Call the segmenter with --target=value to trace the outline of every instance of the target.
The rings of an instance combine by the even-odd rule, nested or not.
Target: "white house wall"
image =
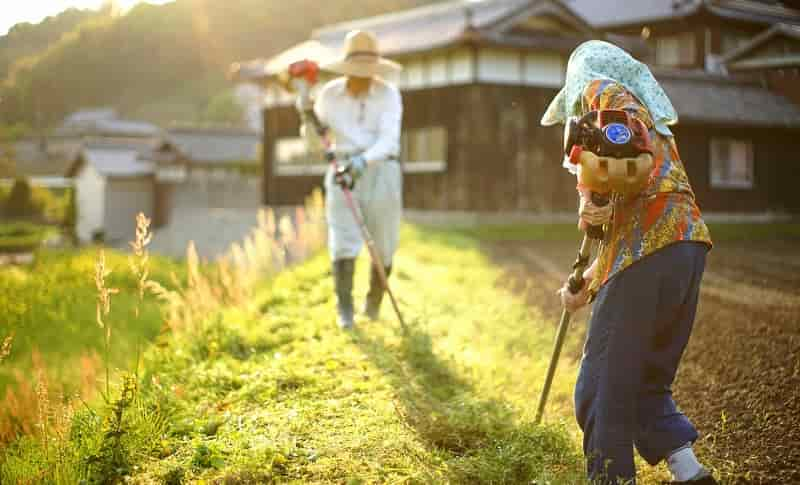
[[[558,54],[550,52],[534,52],[523,54],[523,83],[531,86],[550,87],[560,88],[563,83],[565,78],[566,65],[564,57]]]
[[[540,87],[558,87],[563,83],[566,64],[566,59],[560,54],[547,51],[539,52],[487,47],[475,49],[462,48],[451,51],[410,57],[400,60],[405,69],[399,74],[389,77],[389,81],[394,82],[404,91],[476,83],[484,83]],[[266,107],[287,106],[293,104],[293,97],[278,87],[272,86],[266,90],[264,100]]]
[[[448,57],[442,56],[437,56],[430,59],[427,66],[427,84],[433,87],[445,86],[452,82],[449,73],[450,67],[450,63]]]
[[[480,82],[518,85],[522,83],[522,56],[519,52],[496,49],[482,49],[478,51],[477,60],[477,77]]]
[[[424,59],[419,58],[415,59],[411,59],[404,64],[404,69],[401,78],[402,79],[400,86],[407,89],[417,89],[426,87],[428,83],[426,74],[429,68]]]
[[[75,183],[77,210],[76,234],[83,243],[91,241],[94,233],[103,230],[103,226],[106,180],[89,164],[84,164],[75,178]]]
[[[449,75],[448,84],[466,84],[475,81],[475,64],[472,50],[466,49],[460,49],[455,51],[448,57],[447,62],[449,70]]]

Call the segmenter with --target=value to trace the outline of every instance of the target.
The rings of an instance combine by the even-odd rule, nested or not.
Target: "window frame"
[[[709,144],[709,184],[712,189],[728,189],[751,190],[755,188],[755,147],[752,140],[732,137],[711,137]],[[736,180],[731,177],[734,162],[733,153],[737,152],[732,148],[736,144],[745,145],[746,178]],[[720,171],[715,169],[715,164],[724,163],[728,165],[725,168],[726,175],[723,179],[715,175]],[[728,155],[726,160],[722,160],[718,158],[721,151],[718,147],[723,143],[727,144],[727,151]]]
[[[312,150],[309,150],[305,139],[301,136],[284,136],[276,138],[273,144],[272,171],[275,176],[292,176],[315,175],[322,175],[326,172],[328,164],[320,157],[312,157]],[[281,142],[290,142],[298,145],[294,147],[295,158],[288,160],[282,160],[280,154]],[[300,159],[299,155],[300,151],[296,149],[302,144],[303,157],[308,161],[304,163],[299,163],[293,160]]]
[[[401,160],[403,164],[403,171],[409,173],[429,173],[446,172],[448,164],[447,160],[449,148],[449,131],[445,125],[440,124],[436,124],[404,129],[401,135]],[[410,145],[415,140],[423,145],[423,150],[428,152],[425,156],[419,157],[409,157],[410,153],[415,150]],[[430,138],[436,131],[442,137],[440,141],[441,147],[441,153],[437,155],[431,152],[438,151],[431,147],[430,142]]]

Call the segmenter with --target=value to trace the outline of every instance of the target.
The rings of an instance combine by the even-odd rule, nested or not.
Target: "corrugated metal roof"
[[[187,159],[189,163],[218,164],[250,162],[257,163],[259,156],[260,134],[248,130],[234,129],[172,129],[168,134],[169,139]]]
[[[595,27],[606,28],[681,18],[697,13],[701,8],[705,8],[710,12],[721,17],[764,23],[786,22],[800,23],[800,11],[777,4],[769,4],[763,1],[745,0],[629,0],[624,2],[612,2],[597,0],[570,0],[569,4]]]
[[[770,127],[800,127],[800,108],[782,96],[756,85],[737,83],[724,79],[701,75],[694,76],[683,74],[659,74],[657,71],[656,75],[672,101],[682,122],[697,122]]]
[[[87,147],[83,152],[84,160],[90,164],[101,174],[107,177],[137,177],[151,175],[154,173],[154,163],[141,160],[139,154],[139,150],[128,148],[111,148]]]

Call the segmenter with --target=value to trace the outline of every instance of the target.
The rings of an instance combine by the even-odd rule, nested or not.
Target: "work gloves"
[[[337,163],[337,169],[335,175],[335,180],[342,188],[346,188],[352,190],[357,182],[366,170],[367,164],[366,160],[362,155],[358,155],[347,158],[349,159]]]
[[[579,188],[580,197],[579,216],[579,226],[581,230],[586,231],[589,226],[599,226],[609,222],[612,216],[613,208],[613,204],[608,204],[604,206],[597,206],[592,200],[591,191],[585,188]]]

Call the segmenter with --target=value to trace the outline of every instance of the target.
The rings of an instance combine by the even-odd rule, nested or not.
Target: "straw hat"
[[[357,30],[351,32],[346,36],[344,50],[344,57],[322,65],[322,69],[346,76],[370,78],[376,76],[384,76],[402,70],[401,65],[380,56],[377,38],[371,33]]]

